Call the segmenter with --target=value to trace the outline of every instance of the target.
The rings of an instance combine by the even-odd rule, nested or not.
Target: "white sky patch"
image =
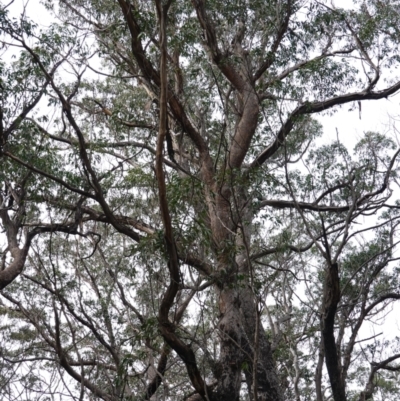
[[[331,115],[317,115],[317,118],[323,126],[324,135],[317,141],[317,144],[325,144],[337,140],[337,133],[341,142],[351,151],[355,145],[361,138],[365,132],[371,131],[390,135],[394,140],[393,124],[397,123],[393,120],[400,116],[400,96],[396,95],[388,98],[374,101],[367,101],[361,102],[361,111],[358,103],[344,105],[336,108]]]

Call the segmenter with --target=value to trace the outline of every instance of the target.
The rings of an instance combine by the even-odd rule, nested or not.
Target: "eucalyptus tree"
[[[0,273],[2,328],[0,394],[8,399],[119,399],[261,400],[348,400],[397,399],[399,344],[378,337],[362,338],[362,328],[381,322],[400,295],[396,262],[398,204],[393,200],[399,151],[393,138],[372,131],[365,134],[352,153],[339,140],[317,147],[323,128],[313,116],[347,104],[361,108],[362,101],[386,99],[400,90],[398,46],[400,41],[400,1],[353,1],[350,9],[339,8],[327,1],[301,0],[231,1],[108,1],[59,0],[43,2],[58,21],[45,28],[36,25],[24,11],[18,19],[11,17],[12,3],[1,7],[2,48],[6,57],[1,66],[1,219],[5,242]]]

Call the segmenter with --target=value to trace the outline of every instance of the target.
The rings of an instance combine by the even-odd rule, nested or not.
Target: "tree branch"
[[[250,170],[256,168],[262,165],[267,160],[273,156],[281,147],[284,143],[287,136],[291,131],[297,119],[304,115],[316,113],[329,109],[335,106],[344,104],[355,101],[372,100],[377,100],[386,98],[400,90],[400,81],[395,84],[381,91],[371,92],[367,90],[360,92],[352,93],[339,96],[320,102],[307,102],[300,105],[291,113],[277,134],[275,141],[256,157],[250,166]]]

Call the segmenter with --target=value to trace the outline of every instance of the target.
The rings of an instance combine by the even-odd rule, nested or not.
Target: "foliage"
[[[350,9],[335,7],[328,1],[269,0],[259,1],[160,1],[61,0],[43,2],[52,21],[45,28],[30,20],[26,7],[17,19],[13,2],[0,7],[0,37],[3,60],[0,64],[0,181],[1,256],[0,277],[0,395],[3,400],[122,400],[295,401],[397,400],[399,392],[399,339],[382,332],[380,326],[390,320],[399,298],[398,233],[400,203],[394,199],[398,184],[398,148],[395,133],[366,132],[352,150],[338,139],[328,143],[314,114],[333,112],[343,104],[361,108],[361,102],[386,98],[399,91],[400,1],[354,0]]]

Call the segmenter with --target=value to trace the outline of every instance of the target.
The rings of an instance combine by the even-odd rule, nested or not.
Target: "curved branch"
[[[256,260],[262,257],[276,253],[282,251],[282,247],[273,247],[275,248],[270,248],[255,254],[251,255],[251,260]],[[298,247],[291,245],[285,245],[284,248],[296,253],[300,253],[305,252],[310,249],[313,245],[315,241],[313,241],[308,244],[302,247]]]
[[[267,160],[273,156],[281,147],[284,143],[287,136],[292,130],[297,119],[304,115],[316,113],[324,111],[338,105],[340,105],[355,101],[372,100],[377,100],[386,98],[400,90],[400,81],[390,87],[380,91],[373,92],[366,90],[359,92],[342,95],[320,102],[307,102],[300,105],[291,113],[277,134],[275,141],[257,156],[251,164],[250,169],[256,168],[262,165]]]
[[[400,371],[400,366],[393,367],[388,365],[395,360],[400,358],[400,354],[396,354],[390,357],[385,360],[378,363],[372,362],[371,365],[371,371],[369,376],[368,381],[364,389],[361,393],[358,400],[363,401],[371,400],[376,386],[375,377],[376,373],[381,369],[393,371]]]
[[[168,129],[167,99],[168,93],[167,60],[167,36],[166,31],[168,6],[163,6],[161,0],[156,0],[156,5],[160,28],[160,42],[161,54],[160,77],[160,101],[159,132],[157,140],[156,157],[155,169],[159,193],[160,208],[161,216],[164,228],[164,235],[166,252],[168,256],[168,268],[170,277],[170,281],[161,301],[158,314],[159,328],[162,335],[167,344],[177,353],[185,365],[192,384],[198,393],[204,396],[207,394],[207,390],[206,385],[198,368],[195,355],[192,349],[181,340],[175,332],[175,324],[169,320],[169,313],[179,289],[181,278],[178,255],[172,227],[172,223],[168,205],[165,178],[162,161],[163,149]]]
[[[135,18],[133,5],[124,0],[117,0],[122,11],[130,33],[131,34],[132,52],[144,77],[150,82],[153,82],[159,89],[161,84],[160,74],[146,56],[145,52],[142,45],[140,37],[142,32]],[[184,131],[189,137],[195,145],[201,155],[203,171],[206,178],[212,181],[213,169],[213,164],[208,150],[208,146],[204,139],[191,123],[188,118],[182,105],[172,90],[169,90],[168,102],[172,113],[174,117],[179,123]]]

